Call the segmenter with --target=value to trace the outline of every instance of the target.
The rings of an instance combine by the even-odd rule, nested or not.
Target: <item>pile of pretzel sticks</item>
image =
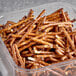
[[[73,31],[73,22],[75,22],[76,21],[75,19],[71,20],[70,19],[68,15],[68,13],[63,11],[63,8],[61,8],[57,10],[53,13],[52,14],[43,16],[46,11],[45,9],[39,14],[37,18],[34,18],[34,11],[31,9],[28,14],[29,15],[25,16],[20,20],[16,23],[12,21],[6,21],[8,22],[4,25],[0,25],[0,35],[5,44],[8,49],[8,50],[16,64],[22,68],[31,69],[35,69],[46,66],[56,63],[61,62],[66,60],[75,58],[76,56],[76,32],[75,28]]]

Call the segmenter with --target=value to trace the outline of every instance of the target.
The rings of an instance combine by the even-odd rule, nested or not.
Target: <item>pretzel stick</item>
[[[33,23],[28,31],[29,33],[36,27],[35,23],[39,20],[42,15],[44,14],[45,10],[43,10],[36,19]]]
[[[28,58],[33,61],[38,62],[38,63],[43,65],[46,66],[51,65],[43,61],[36,61],[34,58],[30,59],[32,58]]]
[[[64,45],[57,39],[54,41],[59,45],[64,48]]]
[[[35,53],[37,54],[51,54],[51,52],[40,51],[36,51],[35,49]],[[38,56],[39,56],[40,55],[38,55]]]
[[[67,22],[68,21],[66,16],[63,10],[62,9],[62,13],[65,21]],[[72,27],[72,25],[68,25],[71,27]]]
[[[34,38],[30,38],[34,41],[42,44],[48,45],[52,48],[53,47],[52,44],[47,42],[40,39]]]
[[[58,59],[51,57],[50,56],[50,60],[54,62],[58,62]]]
[[[54,22],[61,22],[63,20],[60,18],[53,20]],[[51,21],[52,21],[52,20],[48,20]]]
[[[58,35],[62,33],[60,32],[50,32],[46,34],[50,35]]]
[[[23,32],[27,30],[32,23],[28,23],[30,24],[26,25],[26,27],[19,31],[18,34],[22,34]]]
[[[14,44],[14,46],[16,50],[17,56],[22,68],[25,68],[25,64],[21,56],[20,55],[18,48],[16,44]]]
[[[46,66],[51,65],[43,61],[39,61],[38,63],[43,65]]]
[[[18,31],[20,28],[20,30],[25,27],[30,23],[33,21],[31,20],[26,21],[25,23],[21,24],[22,25],[18,27]]]
[[[37,45],[39,46],[35,46],[38,48],[51,48],[47,45]]]
[[[17,55],[16,54],[14,45],[10,48],[12,48],[12,55],[14,60],[17,65],[18,65]]]
[[[61,18],[60,16],[63,15],[59,12],[57,13],[53,16],[52,16],[47,17],[46,15],[46,19],[48,20],[51,20],[52,21],[56,19]]]
[[[45,39],[41,39],[47,42],[52,43],[54,42],[54,40],[46,38]]]
[[[70,45],[71,45],[72,50],[75,50],[75,46],[73,41],[71,39],[68,33],[65,29],[66,28],[62,28],[63,31],[65,36],[66,36],[68,40]]]
[[[25,38],[28,34],[27,33],[25,34],[24,35],[19,41],[17,44],[20,44]]]
[[[45,31],[46,33],[52,30],[54,28],[52,27],[45,29]]]
[[[30,53],[32,54],[28,54],[22,56],[24,57],[31,57],[35,54]]]
[[[20,44],[18,44],[18,47],[20,47],[24,45],[29,43],[30,42],[30,38],[29,40],[25,41]]]
[[[34,42],[32,42],[28,45],[24,46],[20,48],[19,49],[20,52],[25,49],[29,47],[30,47],[36,43]]]
[[[32,53],[34,53],[34,52],[31,47],[29,47],[29,51]]]
[[[38,16],[37,19],[42,16],[45,12],[45,8]]]
[[[11,47],[12,46],[15,40],[15,39],[14,37],[10,43]]]
[[[13,39],[11,38],[9,39],[4,40],[4,43],[7,44],[9,44],[7,43]],[[2,40],[3,40],[3,39],[2,38]]]
[[[34,53],[37,54],[53,54],[50,52],[42,51],[38,51],[36,47],[32,48],[34,49]]]
[[[57,46],[56,53],[59,55],[65,55],[63,53],[65,52],[60,48]]]
[[[69,24],[68,25],[73,23],[69,22],[64,22],[62,23],[53,23],[40,27],[43,29],[44,29],[50,26],[50,27],[59,25],[61,28],[61,26],[65,26],[65,24]]]
[[[59,15],[53,16],[53,19],[52,17],[50,18],[51,17],[47,18],[46,22],[47,21],[59,22],[63,21],[62,14],[57,14]]]
[[[68,12],[65,12],[65,15],[68,21],[71,21],[68,15]]]
[[[7,39],[12,36],[12,37],[17,38],[22,37],[22,35],[21,35],[9,34],[7,37]]]
[[[28,53],[28,51],[24,51],[20,54],[24,55]]]
[[[40,34],[34,38],[39,38],[45,36],[46,34],[47,33],[44,33]]]
[[[52,55],[35,55],[35,57],[44,57],[42,58],[51,57],[55,57]]]
[[[55,11],[55,12],[50,15],[49,15],[46,17],[53,16],[59,12],[59,14],[62,9],[63,11],[63,8],[61,8]]]
[[[74,19],[70,21],[72,22],[72,23],[76,21],[76,19]]]
[[[45,20],[47,21],[44,23],[51,23],[52,21],[55,22],[61,22],[62,20],[62,18],[58,17],[60,18],[56,18],[52,20],[52,19]],[[55,25],[54,24],[54,26],[55,26]]]
[[[48,18],[52,17],[52,18],[60,14],[61,10],[60,8],[58,12],[58,10],[54,12],[53,13],[46,16]]]
[[[61,35],[62,37],[67,37],[63,35],[62,32],[49,32],[49,33],[46,33],[47,35]],[[69,35],[76,34],[76,32],[70,32],[68,33]],[[62,34],[62,35],[61,34]]]
[[[12,25],[17,24],[15,22],[11,21],[7,21],[7,24],[11,24]]]
[[[29,17],[31,18],[28,18],[25,20],[15,24],[10,26],[7,30],[7,28],[2,30],[0,30],[0,34],[2,32],[4,32],[13,28],[16,27],[21,24],[27,21],[33,17]]]
[[[65,43],[62,39],[62,37],[59,37],[57,34],[56,37],[60,43],[61,42],[64,46],[65,44]]]
[[[1,25],[0,23],[0,27],[3,27],[5,25]]]
[[[69,58],[75,58],[72,56],[76,53],[74,52],[70,52],[69,54]]]
[[[28,16],[28,17],[32,17],[34,12],[31,8],[29,13]]]
[[[66,16],[63,10],[61,10],[64,18],[65,20],[66,22],[67,20]]]
[[[63,60],[67,59],[67,56],[66,55],[62,57],[61,60]]]
[[[29,34],[35,27],[34,26],[36,26],[36,25],[34,25],[37,20],[33,22],[33,24],[31,25],[32,27],[30,27],[30,29],[27,31],[26,34],[24,34],[24,36],[21,38],[21,40],[18,42],[18,44],[23,41],[23,39],[27,36],[27,34]],[[28,32],[28,31],[30,31]],[[33,25],[34,25],[34,26]],[[32,27],[33,27],[33,28]],[[31,29],[32,28],[32,29]]]

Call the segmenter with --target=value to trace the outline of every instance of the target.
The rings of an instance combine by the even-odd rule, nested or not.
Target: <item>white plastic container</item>
[[[0,68],[2,68],[1,71],[3,75],[4,76],[76,76],[76,61],[75,59],[67,61],[61,62],[62,63],[52,64],[53,65],[42,67],[44,68],[35,69],[29,70],[31,69],[25,69],[21,68],[15,64],[6,47],[0,37],[0,55],[2,63]],[[3,14],[0,18],[0,24],[5,24],[8,20],[16,22],[29,12],[30,9],[33,9],[34,11],[35,16],[36,16],[44,9],[46,9],[46,15],[50,14],[51,13],[60,8],[64,8],[65,9],[63,10],[68,12],[71,19],[76,18],[76,14],[75,10],[73,6],[67,3],[59,2],[53,2],[55,3],[51,3],[42,5],[36,7],[32,7],[27,9],[22,10],[13,12],[7,14]],[[76,27],[76,26],[74,27],[75,29]]]

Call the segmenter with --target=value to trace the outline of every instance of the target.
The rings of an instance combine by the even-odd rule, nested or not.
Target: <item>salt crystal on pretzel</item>
[[[36,61],[35,58],[29,57],[28,56],[28,60],[35,61]]]
[[[34,47],[34,52],[37,54],[51,54],[51,52],[42,51],[38,51],[36,47]]]

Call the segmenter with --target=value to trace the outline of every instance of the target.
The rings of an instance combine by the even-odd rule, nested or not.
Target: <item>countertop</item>
[[[61,2],[60,1],[69,3],[75,6],[76,6],[76,0],[0,0],[0,14],[6,13],[12,11],[23,9],[27,9],[25,8],[32,6],[39,5],[52,2],[59,2],[57,1]]]

